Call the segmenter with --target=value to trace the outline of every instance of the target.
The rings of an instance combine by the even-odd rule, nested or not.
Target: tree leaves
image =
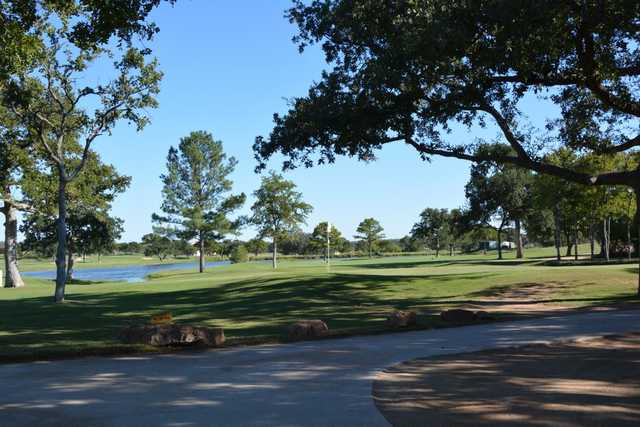
[[[262,178],[261,185],[254,193],[256,200],[251,209],[253,214],[250,220],[258,229],[259,236],[277,238],[288,232],[293,231],[300,224],[304,222],[313,209],[311,205],[303,201],[301,192],[295,191],[296,185],[275,172],[271,172]]]
[[[224,152],[222,142],[214,140],[210,133],[203,131],[196,131],[181,139],[178,148],[171,147],[167,156],[167,173],[160,175],[163,182],[162,195],[163,199],[161,208],[165,215],[161,216],[154,214],[153,222],[173,224],[179,237],[186,239],[220,240],[226,235],[235,233],[246,221],[243,217],[233,220],[227,217],[242,206],[247,198],[243,193],[235,195],[230,194],[233,184],[229,177],[237,165],[236,159],[232,157],[228,158]]]

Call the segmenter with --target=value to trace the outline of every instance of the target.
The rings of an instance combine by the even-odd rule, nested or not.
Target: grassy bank
[[[197,262],[198,258],[194,256],[190,257],[168,257],[162,261],[156,257],[146,257],[141,254],[123,254],[119,255],[107,255],[101,256],[91,255],[78,259],[73,267],[77,269],[90,268],[105,268],[123,266],[164,264]],[[32,271],[55,270],[55,260],[49,259],[27,257],[20,259],[19,263],[21,271]],[[526,253],[528,259],[551,257],[555,256],[555,250],[551,248],[527,248]],[[320,259],[322,256],[302,255],[279,255],[280,260],[299,260]],[[409,257],[422,256],[427,258],[432,257],[433,253],[399,253],[397,254],[385,254],[385,256],[394,257],[400,256],[404,258]],[[256,255],[250,254],[250,259],[267,261],[271,259],[270,253]],[[503,254],[505,259],[515,259],[515,249],[504,249]],[[584,256],[589,254],[589,244],[581,244],[579,248],[579,253]],[[497,251],[493,250],[482,255],[488,259],[497,256]],[[207,257],[207,261],[220,261],[220,257]],[[456,256],[468,256],[481,255],[481,253],[469,255],[456,254]],[[448,250],[441,251],[442,256],[448,256]],[[563,257],[568,261],[574,257]],[[563,255],[566,250],[563,248]],[[338,262],[341,258],[336,258]]]
[[[0,289],[0,360],[56,352],[99,352],[109,350],[128,351],[114,340],[119,330],[129,322],[144,322],[156,313],[170,311],[176,321],[222,326],[231,341],[277,339],[287,324],[300,318],[318,318],[326,320],[331,329],[347,333],[384,330],[384,315],[394,309],[411,309],[436,313],[439,309],[472,302],[478,299],[533,285],[549,286],[548,303],[576,307],[623,302],[636,302],[637,267],[631,265],[557,266],[542,265],[550,250],[538,250],[528,254],[533,259],[513,260],[513,253],[506,253],[507,259],[499,262],[491,256],[396,257],[334,261],[329,272],[321,261],[283,261],[280,268],[274,272],[267,263],[252,263],[213,268],[202,274],[195,272],[165,272],[152,276],[149,281],[137,284],[101,283],[68,285],[67,303],[56,305],[51,302],[53,284],[49,281],[27,278],[28,286],[22,289]],[[436,316],[422,316],[422,326],[437,326]]]
[[[169,257],[161,261],[156,257],[146,257],[141,254],[131,254],[129,255],[108,255],[99,257],[96,255],[87,256],[86,259],[78,259],[74,264],[74,269],[93,268],[105,268],[122,266],[141,265],[169,264],[174,263],[182,263],[197,262],[198,257]],[[21,271],[34,271],[55,270],[55,263],[52,259],[32,258],[24,258],[19,261]],[[208,257],[207,261],[217,261],[221,258],[215,257]]]

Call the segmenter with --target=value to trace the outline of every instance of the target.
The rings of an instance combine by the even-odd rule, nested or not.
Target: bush
[[[249,261],[248,260],[248,252],[244,245],[239,245],[234,248],[233,249],[230,254],[230,261],[235,264],[237,263],[241,263]]]

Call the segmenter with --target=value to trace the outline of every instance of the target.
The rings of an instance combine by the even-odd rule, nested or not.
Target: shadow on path
[[[373,393],[377,407],[394,426],[413,426],[418,425],[441,426],[470,425],[505,426],[518,425],[605,426],[636,426],[640,417],[640,333],[549,345],[539,345],[409,361],[388,369],[374,382]]]

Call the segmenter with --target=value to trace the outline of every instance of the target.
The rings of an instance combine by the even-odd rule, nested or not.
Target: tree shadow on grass
[[[639,269],[638,267],[635,267],[631,268],[625,268],[625,271],[632,274],[637,275],[639,274]]]
[[[395,292],[394,287],[415,284],[421,281],[432,279],[431,283],[440,284],[463,279],[476,280],[491,274],[461,274],[420,276],[331,274],[317,276],[285,278],[276,276],[257,277],[229,282],[223,285],[204,288],[161,290],[157,288],[145,289],[146,284],[122,285],[122,291],[103,292],[93,291],[83,285],[68,287],[67,300],[64,304],[53,304],[50,297],[39,297],[0,301],[0,312],[4,313],[0,321],[0,348],[18,351],[20,347],[41,348],[68,347],[104,342],[114,343],[118,332],[128,323],[146,323],[153,314],[169,311],[177,322],[224,326],[228,336],[243,337],[261,335],[281,335],[286,325],[296,320],[307,318],[325,319],[333,329],[368,327],[382,324],[385,312],[398,308],[403,308],[422,303],[422,298],[406,297],[390,298]]]
[[[386,262],[358,264],[354,264],[340,265],[345,267],[356,268],[381,269],[396,269],[430,267],[472,266],[509,266],[536,265],[540,264],[541,259],[533,258],[528,259],[510,260],[485,260],[487,259],[475,260],[470,259],[458,260],[453,259],[441,260],[407,261],[390,263]]]
[[[128,323],[146,323],[152,315],[169,311],[176,322],[225,327],[226,335],[232,338],[243,338],[261,336],[281,336],[286,325],[296,320],[314,318],[324,319],[332,330],[383,328],[385,315],[392,310],[413,309],[428,312],[434,307],[476,303],[479,297],[497,292],[502,288],[462,292],[460,288],[467,280],[470,284],[493,279],[495,272],[424,275],[378,275],[337,273],[299,277],[287,277],[267,275],[233,281],[210,287],[183,289],[159,289],[157,285],[150,289],[145,289],[146,284],[122,285],[122,291],[96,292],[85,286],[69,286],[68,301],[63,304],[53,304],[50,297],[39,297],[0,302],[0,355],[15,352],[116,344],[117,333]],[[420,291],[421,286],[433,288],[434,297],[424,297],[429,291]],[[589,299],[574,299],[583,302]],[[438,289],[448,284],[448,288]]]

